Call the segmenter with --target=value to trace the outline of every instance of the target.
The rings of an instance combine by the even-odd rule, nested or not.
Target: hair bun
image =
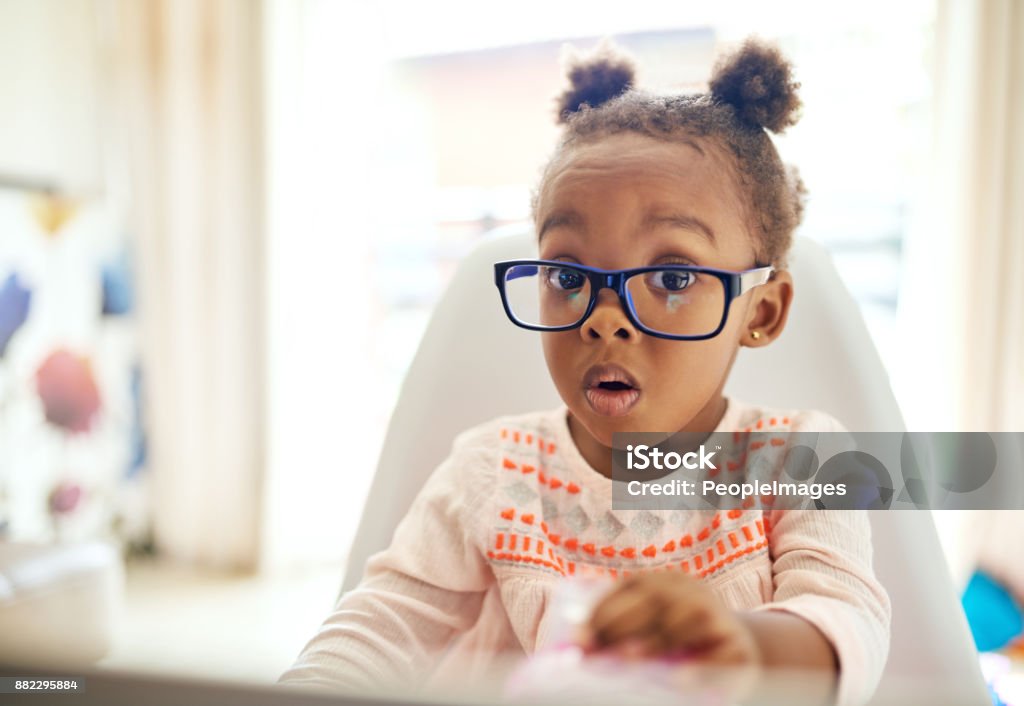
[[[738,51],[723,58],[716,64],[710,86],[711,95],[719,101],[732,105],[741,121],[757,128],[765,128],[775,133],[780,133],[798,121],[801,102],[796,92],[800,84],[792,80],[792,66],[783,56],[777,47],[749,38]]]
[[[592,52],[586,55],[571,54],[567,57],[568,75],[570,86],[557,99],[558,114],[557,119],[559,123],[565,123],[571,114],[578,112],[585,106],[595,108],[625,93],[633,86],[635,78],[635,67],[632,59],[607,40],[601,42]]]

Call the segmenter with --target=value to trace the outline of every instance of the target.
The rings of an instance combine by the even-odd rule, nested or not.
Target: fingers
[[[625,642],[630,642],[629,651],[653,654],[666,651],[671,643],[664,628],[665,617],[673,605],[687,605],[691,602],[687,598],[694,584],[684,577],[674,577],[672,581],[654,574],[628,579],[604,597],[593,610],[588,625],[590,647],[594,649],[613,647],[623,647]]]
[[[658,597],[634,584],[626,584],[607,595],[595,608],[589,622],[590,641],[595,648],[602,648],[621,643],[630,638],[642,639],[656,631],[656,620],[660,607]]]
[[[626,660],[637,660],[653,656],[664,654],[667,650],[664,636],[659,632],[651,632],[639,637],[630,637],[616,645],[617,652]]]
[[[724,664],[740,664],[751,659],[750,644],[734,614],[724,606],[706,586],[687,577],[651,574],[631,578],[607,594],[594,609],[584,634],[583,644],[589,650],[614,649],[624,656],[637,657],[686,653],[703,661]]]
[[[705,649],[714,645],[721,637],[717,619],[718,615],[717,606],[703,597],[694,597],[694,600],[673,603],[666,611],[661,626],[672,648],[693,651]]]
[[[737,618],[735,614],[715,600],[702,601],[695,601],[686,606],[679,606],[668,612],[663,628],[667,636],[670,649],[685,652],[705,663],[723,665],[744,665],[759,662],[760,656],[754,637]]]

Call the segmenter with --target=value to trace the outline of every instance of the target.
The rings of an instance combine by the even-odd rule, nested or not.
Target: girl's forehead
[[[659,243],[691,241],[709,232],[710,242],[701,243],[700,250],[707,252],[708,247],[729,259],[746,260],[752,248],[743,215],[744,209],[728,166],[714,150],[697,142],[658,140],[638,134],[622,134],[572,146],[551,165],[537,203],[537,230],[542,243],[551,230],[592,247],[600,243],[611,246],[621,238],[649,240],[652,234]],[[565,242],[563,237],[556,235],[557,242]]]
[[[712,191],[721,196],[736,196],[732,168],[711,146],[694,139],[660,140],[636,133],[619,133],[568,147],[554,159],[547,172],[539,201],[567,187],[578,186],[583,181],[611,182],[619,180],[635,185],[639,183],[657,186],[669,192],[674,188],[684,191]]]
[[[714,150],[693,141],[665,141],[627,132],[571,147],[554,160],[547,171],[537,202],[537,217],[542,220],[546,211],[590,207],[601,210],[612,207],[614,203],[632,202],[642,206],[659,209],[685,206],[705,212],[708,218],[724,222],[742,218],[744,208],[729,165]]]

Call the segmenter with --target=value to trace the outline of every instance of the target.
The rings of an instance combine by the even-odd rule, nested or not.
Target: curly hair
[[[632,60],[606,41],[588,56],[570,61],[568,75],[570,86],[557,98],[557,120],[565,126],[559,144],[543,171],[531,205],[535,219],[538,199],[548,180],[552,165],[575,145],[617,133],[633,132],[668,141],[703,141],[719,149],[733,168],[733,179],[745,205],[744,219],[751,233],[759,263],[784,267],[794,231],[801,221],[806,191],[795,169],[784,166],[767,131],[778,134],[797,122],[800,103],[790,64],[775,47],[750,38],[736,52],[720,59],[714,69],[708,92],[688,95],[659,95],[634,88],[635,70]]]

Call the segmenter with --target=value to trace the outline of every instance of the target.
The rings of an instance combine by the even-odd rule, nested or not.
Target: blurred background
[[[608,34],[637,57],[644,87],[701,91],[717,55],[752,33],[777,41],[796,65],[804,106],[802,121],[776,142],[784,159],[798,166],[811,194],[801,234],[826,244],[866,318],[910,430],[1019,431],[1024,427],[1024,81],[1024,8],[1011,0],[870,0],[838,6],[807,1],[696,3],[607,3],[334,2],[318,0],[0,0],[0,536],[5,542],[67,547],[101,539],[127,558],[127,606],[106,664],[271,681],[287,666],[331,606],[404,372],[435,304],[461,257],[490,229],[528,223],[531,190],[557,137],[553,99],[564,81],[560,61],[565,44],[586,49]]]

